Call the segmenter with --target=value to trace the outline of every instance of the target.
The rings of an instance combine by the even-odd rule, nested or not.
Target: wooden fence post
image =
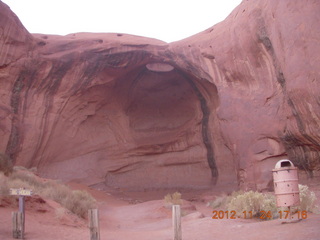
[[[173,224],[174,240],[182,240],[181,222],[181,210],[180,205],[173,205],[172,208],[172,216]]]
[[[13,238],[18,239],[23,239],[24,237],[24,217],[22,212],[12,212],[12,216],[13,230]]]
[[[100,233],[99,222],[99,218],[98,209],[90,209],[88,212],[89,225],[90,233],[90,240],[100,240]]]
[[[22,231],[24,234],[25,230],[25,196],[19,196],[19,212],[23,213],[22,214],[22,219],[23,217],[22,221],[23,225],[22,226]]]

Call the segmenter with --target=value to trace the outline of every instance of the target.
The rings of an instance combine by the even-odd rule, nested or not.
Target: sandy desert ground
[[[296,240],[320,240],[320,215],[308,213],[308,218],[296,223],[282,225],[280,219],[267,221],[252,219],[222,219],[216,220],[212,219],[212,209],[206,205],[208,201],[216,196],[232,191],[231,187],[224,186],[211,189],[193,191],[187,190],[181,191],[184,201],[182,209],[186,213],[182,220],[182,240],[232,239],[245,240],[263,240],[267,239]],[[106,240],[148,240],[152,239],[163,240],[173,239],[171,213],[171,209],[165,206],[163,198],[169,190],[163,190],[139,192],[132,192],[117,190],[117,192],[104,189],[98,186],[94,190],[79,184],[69,183],[73,189],[86,189],[97,199],[100,217],[101,239]],[[89,232],[86,221],[66,212],[56,203],[47,199],[43,201],[40,197],[34,196],[27,200],[26,207],[26,230],[25,239],[45,240],[89,240]],[[11,212],[16,211],[15,207],[6,206],[2,202],[0,209],[0,240],[12,239]],[[318,178],[313,180],[305,182],[316,195],[320,204],[320,183]]]

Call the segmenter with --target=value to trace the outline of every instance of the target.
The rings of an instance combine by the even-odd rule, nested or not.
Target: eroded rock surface
[[[319,172],[320,142],[319,76],[320,62],[319,1],[261,1],[244,1],[222,22],[203,32],[180,41],[168,44],[157,40],[123,34],[98,34],[80,33],[63,36],[29,34],[8,7],[0,1],[0,136],[0,150],[11,156],[17,165],[37,167],[40,173],[47,177],[81,181],[90,184],[104,182],[110,187],[133,188],[209,187],[216,183],[237,183],[247,189],[267,189],[272,181],[271,170],[279,159],[288,157],[311,176]]]

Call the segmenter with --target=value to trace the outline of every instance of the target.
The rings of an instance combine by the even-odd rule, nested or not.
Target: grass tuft
[[[181,193],[177,192],[176,192],[172,194],[167,194],[164,198],[165,203],[168,205],[182,205]]]

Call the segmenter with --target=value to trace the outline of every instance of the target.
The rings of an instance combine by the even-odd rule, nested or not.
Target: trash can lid
[[[275,169],[278,169],[291,167],[295,167],[293,163],[289,160],[288,159],[285,159],[278,161],[275,166]]]

